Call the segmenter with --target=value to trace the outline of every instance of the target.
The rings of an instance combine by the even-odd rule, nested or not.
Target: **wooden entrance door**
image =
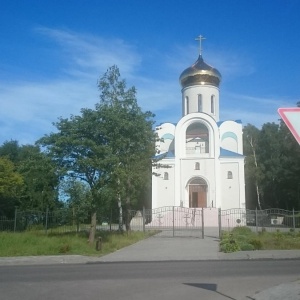
[[[189,186],[189,207],[195,208],[200,207],[207,207],[207,185],[202,183],[199,183],[195,184],[191,183]]]

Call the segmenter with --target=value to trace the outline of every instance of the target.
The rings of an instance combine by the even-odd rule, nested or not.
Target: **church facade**
[[[159,138],[156,144],[157,153],[156,158],[158,163],[153,167],[152,186],[152,209],[167,206],[177,206],[195,208],[210,207],[226,209],[235,208],[245,208],[245,192],[242,126],[241,121],[219,121],[219,87],[221,80],[221,75],[218,70],[205,63],[201,53],[194,64],[183,71],[179,78],[182,89],[182,117],[177,124],[169,123],[163,123],[156,127],[156,132]]]

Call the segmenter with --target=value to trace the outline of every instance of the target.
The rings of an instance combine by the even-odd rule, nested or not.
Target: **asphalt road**
[[[2,266],[0,268],[0,300],[42,300],[54,299],[65,300],[101,299],[110,300],[148,300],[158,299],[162,300],[193,299],[217,300],[222,299],[256,299],[252,297],[256,292],[284,282],[294,281],[300,278],[300,260],[262,260],[258,261],[203,261],[147,262],[105,263],[68,265]]]

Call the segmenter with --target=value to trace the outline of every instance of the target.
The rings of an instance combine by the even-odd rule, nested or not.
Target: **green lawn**
[[[80,234],[72,233],[46,234],[40,231],[30,231],[26,232],[16,233],[4,232],[0,232],[0,257],[19,256],[55,255],[66,254],[91,255],[98,256],[104,255],[115,251],[119,249],[130,245],[148,237],[156,233],[156,232],[138,232],[122,233],[105,231],[97,232],[96,237],[101,236],[102,240],[102,247],[101,251],[96,251],[96,240],[93,245],[89,245],[87,233],[78,233]]]

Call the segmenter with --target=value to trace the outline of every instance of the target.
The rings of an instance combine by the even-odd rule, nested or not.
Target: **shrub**
[[[261,250],[263,247],[262,242],[258,239],[252,239],[249,241],[249,245],[250,243],[254,248],[254,250]]]
[[[252,234],[252,233],[251,229],[245,226],[240,226],[242,227],[236,227],[232,229],[232,234],[239,235],[247,235]]]
[[[239,251],[240,249],[239,245],[235,239],[234,239],[232,234],[229,234],[228,237],[224,238],[220,243],[220,250],[223,252],[227,253]]]
[[[63,253],[62,254],[70,252],[71,247],[70,246],[69,244],[66,244],[62,245],[59,249],[59,253]]]
[[[246,243],[248,239],[248,237],[244,235],[239,235],[235,236],[235,237],[239,244]]]
[[[248,243],[244,243],[240,245],[241,252],[242,251],[250,251],[255,250],[255,248],[252,244]]]

